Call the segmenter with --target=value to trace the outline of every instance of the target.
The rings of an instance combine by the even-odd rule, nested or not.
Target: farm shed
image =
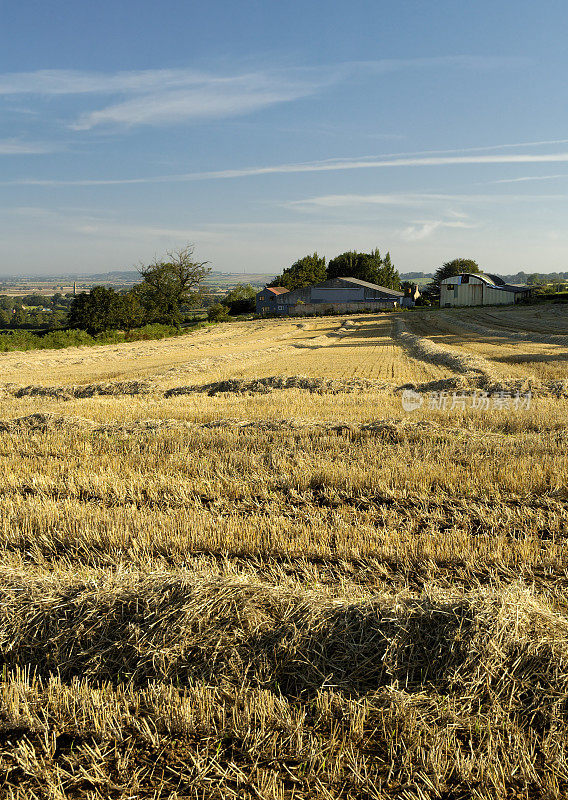
[[[406,307],[414,307],[417,300],[422,296],[417,284],[414,284],[407,287],[404,292],[404,296],[401,301],[401,306]]]
[[[459,306],[474,306],[512,304],[527,300],[530,296],[531,290],[529,286],[525,285],[508,284],[501,278],[495,275],[470,273],[464,273],[458,276],[447,278],[441,281],[440,288],[440,307]]]
[[[332,311],[351,313],[367,310],[382,310],[395,308],[403,298],[404,293],[355,278],[345,277],[338,277],[318,284],[282,293],[267,307],[265,289],[257,294],[257,313],[273,312],[284,315],[301,316]]]
[[[256,313],[282,313],[280,306],[281,306],[279,299],[280,296],[288,293],[288,288],[276,286],[278,287],[266,287],[256,294]]]

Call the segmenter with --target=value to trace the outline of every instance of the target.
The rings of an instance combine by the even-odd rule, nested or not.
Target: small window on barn
[[[461,282],[462,284],[466,284],[469,283],[469,275],[462,275]]]
[[[455,290],[453,289],[455,288],[453,284],[450,284],[446,285],[446,286],[449,291]]]

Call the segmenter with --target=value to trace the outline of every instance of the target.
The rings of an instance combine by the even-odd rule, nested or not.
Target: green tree
[[[156,261],[147,266],[141,267],[139,271],[143,281],[137,289],[138,296],[151,320],[179,326],[181,321],[181,306],[194,306],[199,299],[201,283],[205,277],[211,270],[206,266],[207,262],[193,261],[194,245],[188,245],[184,248],[166,254],[167,260]]]
[[[481,273],[477,262],[471,259],[457,258],[450,261],[446,262],[436,270],[433,281],[431,285],[435,292],[439,294],[441,281],[446,278],[458,276],[463,273]]]
[[[84,330],[91,334],[96,334],[117,327],[117,316],[118,294],[111,288],[100,286],[94,288],[88,293],[83,291],[75,297],[71,305],[68,319],[70,327]]]
[[[139,299],[134,291],[118,293],[113,289],[99,286],[92,289],[89,293],[83,292],[75,297],[70,308],[68,320],[70,327],[81,329],[91,334],[101,333],[106,330],[121,329],[130,329],[142,325],[145,321],[145,311]]]
[[[387,252],[386,256],[382,260],[382,264],[379,273],[379,279],[377,283],[382,286],[400,291],[401,286],[400,277],[398,272],[395,268],[391,261],[390,252]]]
[[[23,304],[27,306],[36,307],[40,306],[42,307],[48,305],[49,300],[46,296],[36,293],[30,295],[24,296],[22,299]]]
[[[304,256],[289,267],[283,270],[283,273],[275,278],[268,286],[281,286],[286,288],[292,290],[320,283],[326,280],[326,259],[315,252],[313,254]]]
[[[66,311],[54,310],[49,316],[46,324],[48,329],[53,330],[67,327],[68,323],[68,319]]]
[[[135,288],[131,290],[119,293],[117,297],[115,308],[115,315],[116,327],[127,330],[139,327],[145,324],[147,320],[146,311]]]
[[[14,306],[14,311],[12,317],[11,326],[17,328],[23,326],[26,322],[26,316],[22,305],[18,304]]]
[[[223,304],[229,308],[229,313],[233,315],[251,313],[255,311],[256,291],[250,284],[239,284],[229,291],[223,300]]]
[[[400,279],[399,274],[392,263],[389,252],[383,259],[378,248],[370,253],[351,251],[346,252],[329,261],[326,278],[351,277],[363,280],[389,288],[400,289]]]

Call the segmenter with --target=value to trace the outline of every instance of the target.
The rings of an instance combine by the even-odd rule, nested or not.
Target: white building
[[[458,276],[447,278],[441,281],[440,288],[440,307],[461,306],[474,306],[512,304],[526,300],[530,297],[531,289],[528,285],[507,284],[503,279],[495,275],[470,273],[464,273]]]

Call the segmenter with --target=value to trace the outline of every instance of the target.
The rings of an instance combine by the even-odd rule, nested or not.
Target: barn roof
[[[343,277],[338,277],[338,279],[349,283],[367,288],[387,294],[396,297],[402,297],[404,296],[403,292],[398,291],[362,280],[355,278],[341,276]]]
[[[262,291],[268,291],[276,295],[280,295],[281,294],[286,293],[290,290],[284,287],[275,286],[273,287],[264,287],[266,288]]]
[[[503,279],[496,275],[480,273],[463,273],[458,276],[449,277],[442,280],[441,283],[445,284],[450,283],[460,283],[463,276],[473,277],[478,279],[485,284],[493,288],[515,293],[520,292],[526,292],[530,290],[530,286],[523,284],[508,284]]]

